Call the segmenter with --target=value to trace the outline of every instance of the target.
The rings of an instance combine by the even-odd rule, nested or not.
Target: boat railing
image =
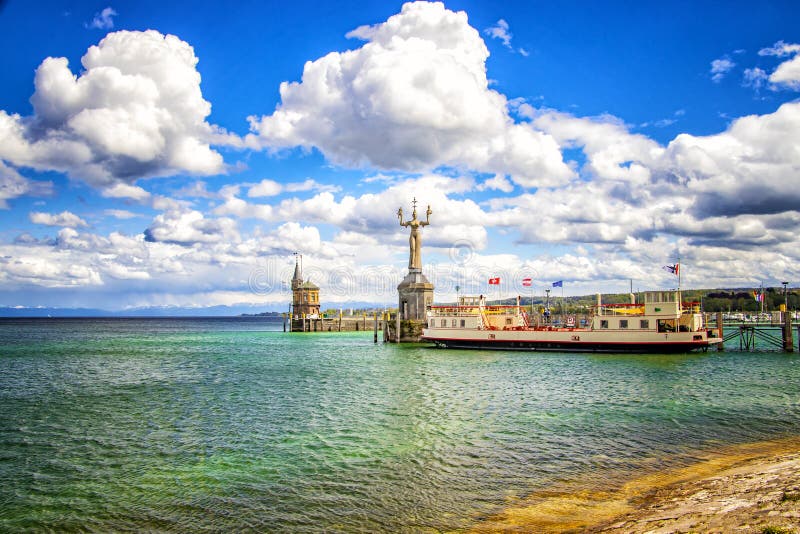
[[[593,311],[595,315],[608,316],[644,315],[646,307],[642,304],[620,303],[618,304],[606,304],[596,305],[592,307]],[[687,314],[700,313],[700,302],[689,301],[681,303],[681,314]]]
[[[681,303],[681,310],[682,314],[701,313],[701,303],[696,301],[685,301]]]
[[[484,306],[483,309],[484,313],[491,315],[501,315],[516,314],[519,308],[515,305],[499,305],[497,306]]]
[[[480,313],[479,306],[430,306],[428,309],[430,314],[437,317],[448,316],[474,316]]]
[[[622,304],[602,304],[598,306],[597,305],[592,307],[595,315],[606,316],[619,316],[642,315],[644,314],[644,305],[640,304],[620,303]]]
[[[514,305],[501,305],[499,306],[429,306],[429,312],[434,316],[473,316],[481,314],[490,315],[501,315],[516,314],[518,307]]]

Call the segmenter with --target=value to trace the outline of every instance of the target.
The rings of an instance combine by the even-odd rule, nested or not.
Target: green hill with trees
[[[694,289],[682,290],[682,297],[684,302],[700,302],[704,312],[715,312],[719,311],[728,312],[757,312],[761,310],[761,303],[754,298],[753,289],[737,288],[735,289]],[[550,309],[557,313],[563,308],[564,313],[587,313],[596,302],[596,295],[586,295],[582,296],[550,296]],[[783,288],[764,288],[764,311],[778,310],[784,302]],[[630,302],[630,293],[620,294],[602,294],[602,302],[607,304],[624,303]],[[800,308],[800,290],[790,289],[787,294],[788,310],[794,310]],[[535,308],[545,307],[545,298],[540,296],[534,296],[532,301]],[[530,306],[532,299],[528,296],[523,296],[520,303],[525,306]],[[513,304],[517,301],[512,298],[499,301],[491,301],[491,303]],[[643,294],[635,293],[638,302],[643,302]]]

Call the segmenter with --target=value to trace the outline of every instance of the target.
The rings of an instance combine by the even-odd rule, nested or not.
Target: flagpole
[[[677,262],[678,270],[678,290],[680,293],[681,287],[681,275],[680,256],[678,256],[678,264]]]

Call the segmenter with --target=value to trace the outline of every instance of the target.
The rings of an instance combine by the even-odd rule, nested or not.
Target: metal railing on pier
[[[760,327],[749,325],[741,325],[738,330],[739,344],[740,350],[755,350],[757,346],[757,342],[760,342],[762,349],[765,345],[768,348],[782,350],[784,345],[782,330],[776,327]]]
[[[724,350],[725,342],[734,342],[738,340],[739,350],[781,350],[785,352],[795,352],[792,320],[793,315],[782,311],[782,316],[772,317],[766,321],[741,320],[737,321],[723,320],[723,312],[717,312],[715,321],[711,320],[711,314],[705,314],[705,324],[710,327],[716,324],[716,329],[723,342],[717,346],[718,350]],[[798,326],[798,343],[800,343],[800,326]]]

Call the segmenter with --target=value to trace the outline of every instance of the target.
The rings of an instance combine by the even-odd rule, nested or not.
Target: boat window
[[[441,319],[441,327],[446,327],[447,325],[447,320],[445,319]]]
[[[600,323],[600,328],[603,329],[607,329],[608,327],[608,320],[601,320]]]
[[[435,327],[435,319],[431,319],[430,322],[430,327],[433,328]]]
[[[675,320],[658,320],[658,332],[675,332]]]
[[[451,324],[452,327],[456,327],[457,320],[456,319],[452,319]]]
[[[619,321],[619,328],[622,329],[627,329],[628,327],[628,320],[627,320],[624,319]]]
[[[640,328],[643,329],[649,329],[649,320],[643,319],[644,320],[640,320]]]
[[[465,320],[463,319],[460,320],[460,325],[462,328],[465,327]]]
[[[505,324],[508,325],[512,325],[512,318],[506,318],[505,320]]]

